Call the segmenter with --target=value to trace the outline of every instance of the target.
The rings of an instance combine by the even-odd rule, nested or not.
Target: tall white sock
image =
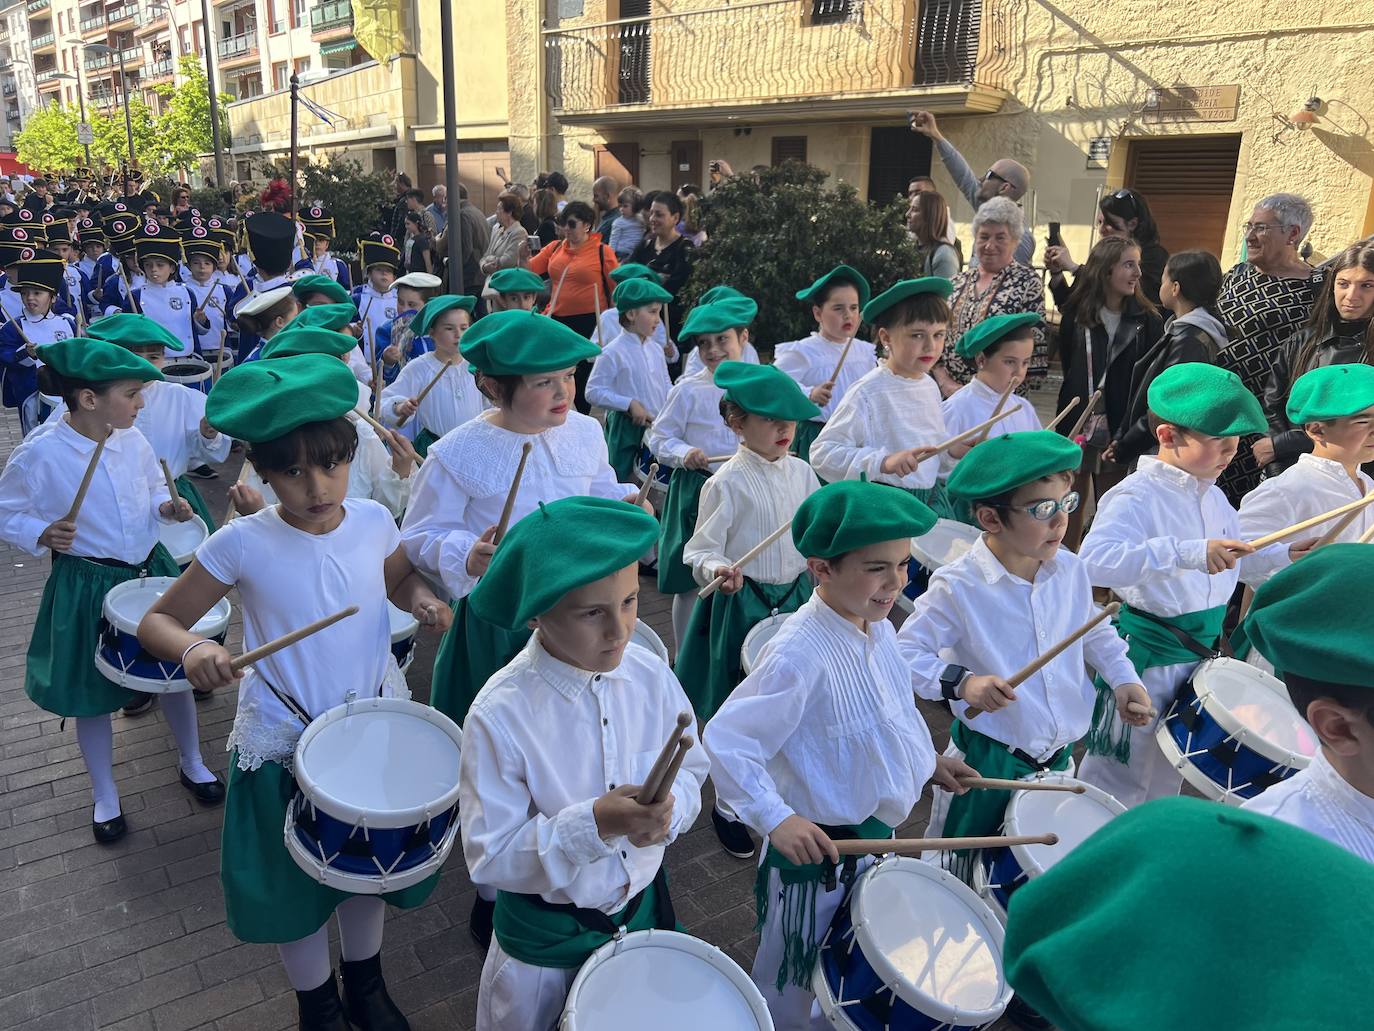
[[[386,904],[380,897],[356,895],[341,903],[336,910],[340,933],[341,954],[343,959],[350,962],[368,959],[377,955],[381,951]]]
[[[75,718],[76,737],[91,779],[94,808],[94,822],[101,823],[113,819],[121,813],[120,803],[112,769],[113,735],[110,714]]]
[[[328,937],[328,922],[306,938],[276,946],[292,988],[297,991],[307,991],[322,986],[332,975]]]
[[[695,590],[673,595],[671,614],[672,623],[675,641],[675,655],[679,654],[684,642],[691,613],[697,598]]]
[[[176,740],[180,755],[180,768],[194,783],[208,783],[216,778],[204,764],[200,749],[197,718],[193,693],[188,690],[179,692],[167,693],[160,696],[162,710]]]

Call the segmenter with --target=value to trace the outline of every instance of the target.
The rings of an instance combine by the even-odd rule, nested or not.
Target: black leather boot
[[[299,1031],[352,1031],[345,1017],[333,970],[327,981],[314,989],[296,992],[299,1017]]]
[[[368,959],[353,962],[341,960],[341,969],[345,1010],[348,1020],[364,1031],[410,1031],[410,1026],[405,1017],[389,996],[382,974],[379,953]]]

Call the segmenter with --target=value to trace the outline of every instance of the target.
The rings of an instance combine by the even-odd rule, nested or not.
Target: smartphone
[[[542,245],[540,239],[537,235],[531,234],[527,236],[528,247],[531,255],[538,253]]]
[[[1048,246],[1062,246],[1061,227],[1061,223],[1053,221],[1049,223],[1049,231],[1047,241]]]

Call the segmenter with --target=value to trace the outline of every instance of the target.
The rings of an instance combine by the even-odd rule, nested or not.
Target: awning
[[[351,36],[343,40],[321,44],[319,49],[322,56],[345,52],[355,49],[358,45],[356,39]]]

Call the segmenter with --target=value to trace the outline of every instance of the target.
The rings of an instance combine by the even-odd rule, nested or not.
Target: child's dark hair
[[[890,307],[875,317],[873,323],[874,327],[892,330],[898,327],[918,323],[947,325],[951,318],[951,311],[947,300],[937,294],[923,293],[905,299]]]
[[[276,318],[285,316],[294,309],[296,302],[294,295],[286,295],[279,301],[268,308],[255,314],[240,313],[236,315],[236,320],[239,327],[259,336]]]
[[[298,465],[323,466],[332,463],[353,462],[358,445],[357,432],[351,421],[343,415],[334,419],[304,424],[282,436],[247,446],[247,457],[259,472],[283,472]]]
[[[1174,428],[1177,433],[1185,433],[1196,432],[1187,427],[1179,424],[1162,418],[1152,411],[1147,409],[1147,425],[1150,433],[1153,437],[1159,427],[1164,425],[1168,425]]]
[[[37,371],[37,381],[40,392],[49,396],[60,396],[69,410],[76,410],[76,396],[83,390],[91,390],[99,396],[104,396],[118,380],[102,381],[91,381],[63,376],[52,365],[43,365]]]
[[[411,284],[400,284],[396,287],[399,297],[399,292],[403,290],[410,291],[416,294],[423,303],[435,296],[438,288],[426,288],[415,286]]]
[[[1374,725],[1374,710],[1368,688],[1315,680],[1284,672],[1283,678],[1290,697],[1299,714],[1306,720],[1309,704],[1320,699],[1329,699],[1344,707],[1362,713],[1367,721]]]
[[[742,421],[749,414],[743,407],[732,401],[722,398],[719,404],[719,410],[722,418],[727,426],[732,426],[733,422],[737,420]]]
[[[846,278],[836,278],[827,283],[811,301],[812,307],[823,307],[829,300],[836,290],[845,287],[849,287],[859,291],[858,283]]]
[[[1166,263],[1165,269],[1171,281],[1177,284],[1183,297],[1193,305],[1210,310],[1214,308],[1219,294],[1223,273],[1217,258],[1209,252],[1202,250],[1187,250],[1172,254]]]
[[[478,372],[477,377],[477,386],[484,396],[499,406],[507,407],[511,405],[516,390],[524,381],[523,375],[496,375]]]
[[[1005,346],[1011,343],[1034,340],[1035,326],[1023,326],[1011,331],[988,346],[982,353],[985,359],[990,359]]]

